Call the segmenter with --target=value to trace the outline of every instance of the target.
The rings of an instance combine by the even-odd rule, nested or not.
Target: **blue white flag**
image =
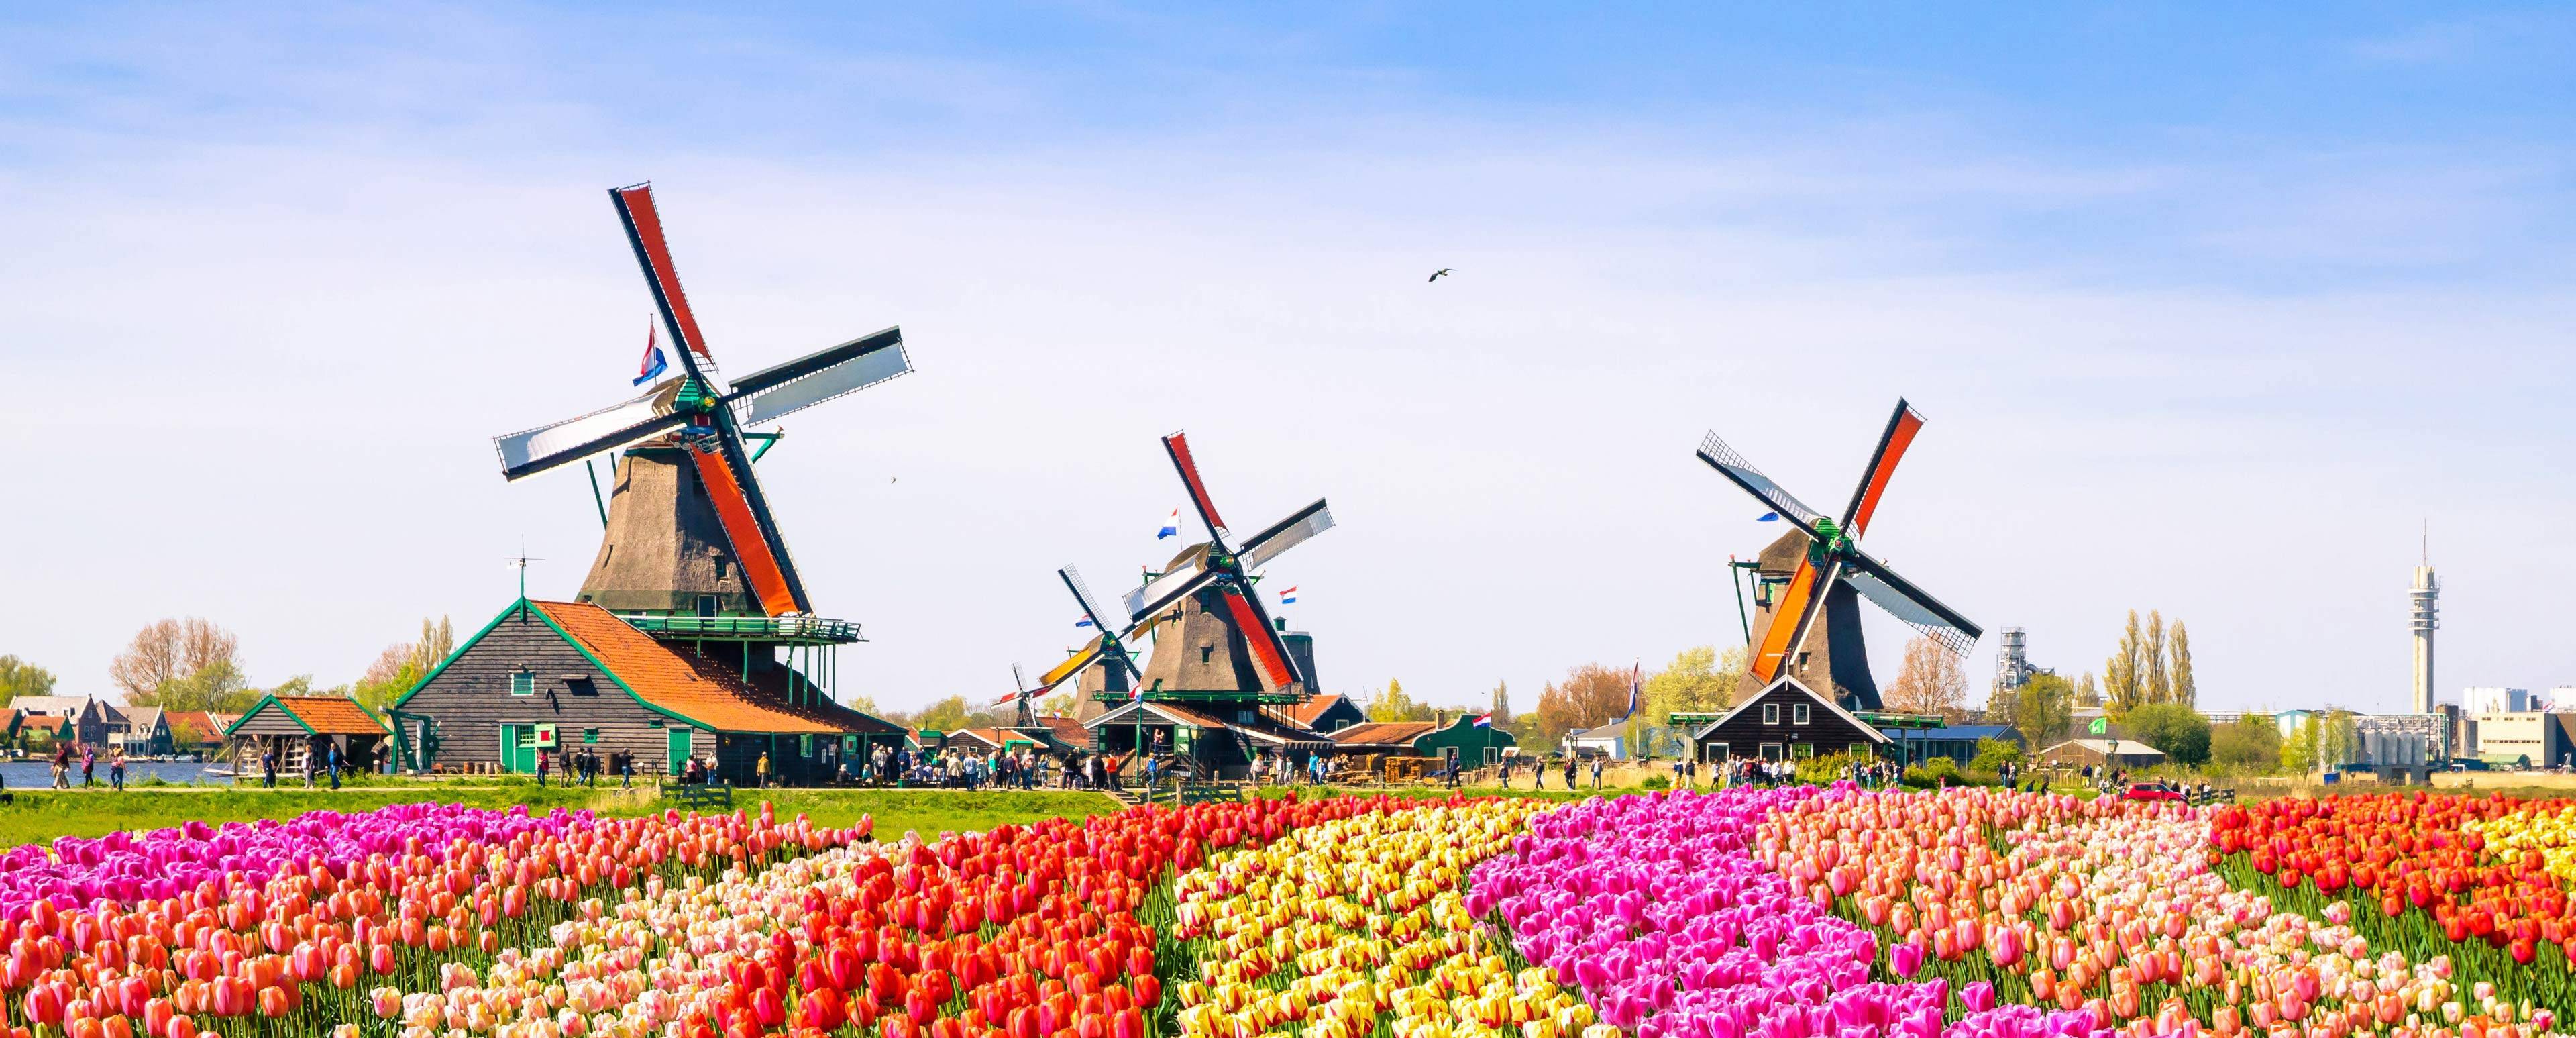
[[[1492,713],[1485,713],[1476,717],[1472,723],[1474,727],[1485,728],[1490,728],[1492,724]]]
[[[641,385],[661,375],[668,367],[666,356],[656,343],[658,328],[653,324],[648,322],[648,344],[639,368],[640,374],[633,380],[632,385]]]
[[[1160,528],[1157,535],[1157,540],[1177,536],[1179,531],[1179,525],[1178,520],[1179,510],[1177,506]]]
[[[1077,618],[1076,626],[1079,628],[1093,628],[1095,625],[1091,617],[1087,614]]]
[[[1297,601],[1298,588],[1292,586],[1279,592],[1282,605],[1292,604]]]
[[[1756,521],[1763,522],[1773,522],[1780,521],[1781,517],[1779,513],[1775,511],[1763,513]]]

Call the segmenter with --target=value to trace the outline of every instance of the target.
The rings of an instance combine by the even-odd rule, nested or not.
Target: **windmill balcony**
[[[865,642],[859,623],[844,620],[794,616],[704,616],[680,614],[621,614],[621,618],[639,630],[658,638],[671,639],[741,641],[788,645],[826,646]]]

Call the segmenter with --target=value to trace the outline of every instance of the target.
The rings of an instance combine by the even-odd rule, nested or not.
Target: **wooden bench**
[[[1241,787],[1227,783],[1199,782],[1184,782],[1177,786],[1178,802],[1184,805],[1202,803],[1242,803],[1244,799]]]
[[[728,784],[689,785],[685,784],[663,784],[660,788],[661,799],[678,802],[682,806],[701,811],[711,806],[729,812],[733,807],[733,788]]]

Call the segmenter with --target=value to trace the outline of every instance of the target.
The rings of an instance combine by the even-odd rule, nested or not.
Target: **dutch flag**
[[[1178,519],[1179,509],[1176,507],[1159,529],[1156,540],[1177,536],[1179,528]]]
[[[1087,614],[1077,618],[1076,626],[1079,628],[1093,628],[1095,625],[1091,617]]]
[[[661,375],[668,367],[666,355],[658,346],[656,340],[658,329],[655,324],[648,322],[648,346],[641,359],[640,373],[630,384],[639,386]]]
[[[1298,587],[1291,586],[1279,592],[1282,605],[1292,604],[1297,601]]]
[[[1487,713],[1477,716],[1472,723],[1474,727],[1485,728],[1490,728],[1492,723],[1492,713]]]

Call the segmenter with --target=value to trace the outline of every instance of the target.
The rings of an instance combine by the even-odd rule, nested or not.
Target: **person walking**
[[[84,745],[82,752],[82,788],[92,788],[96,783],[95,775],[96,765],[96,758],[94,749]]]
[[[344,759],[341,751],[336,742],[327,749],[326,760],[330,789],[337,790],[341,787],[341,775],[344,765]]]
[[[277,778],[279,767],[278,751],[272,746],[263,749],[261,760],[265,788],[275,789],[277,785]]]
[[[309,790],[314,788],[316,775],[319,764],[320,755],[311,748],[308,743],[303,759],[302,772],[304,788]]]
[[[1602,787],[1603,755],[1595,754],[1591,761],[1591,776],[1595,789],[1598,790]]]
[[[126,769],[123,751],[120,749],[113,751],[110,763],[110,781],[113,791],[122,793],[124,788]]]
[[[757,759],[755,769],[756,788],[764,789],[768,787],[771,768],[771,762],[769,754],[764,750]]]
[[[70,747],[69,743],[57,743],[52,768],[54,789],[69,789]]]

